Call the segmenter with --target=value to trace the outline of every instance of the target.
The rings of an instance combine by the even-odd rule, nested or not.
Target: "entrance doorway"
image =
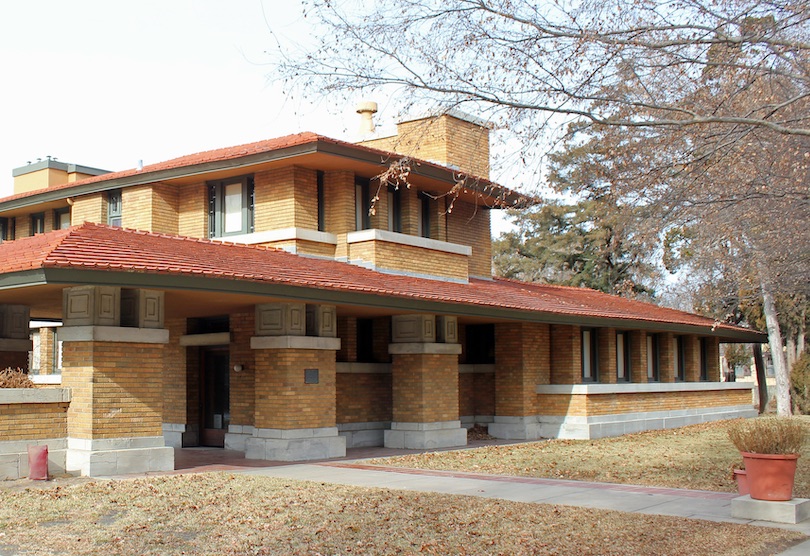
[[[200,445],[214,447],[224,447],[225,432],[227,432],[230,420],[229,395],[229,351],[227,347],[210,347],[201,349],[200,374],[200,432]]]

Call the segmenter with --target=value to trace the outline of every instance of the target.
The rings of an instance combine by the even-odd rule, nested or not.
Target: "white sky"
[[[309,105],[285,94],[282,83],[271,80],[264,53],[274,42],[270,31],[305,41],[310,30],[298,0],[69,0],[13,0],[0,3],[0,198],[12,194],[12,169],[51,155],[61,161],[114,171],[136,167],[139,160],[149,164],[200,151],[255,141],[309,130],[336,138],[352,140],[359,121],[352,106]]]

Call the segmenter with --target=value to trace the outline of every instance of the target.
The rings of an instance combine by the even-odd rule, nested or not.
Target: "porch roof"
[[[472,279],[465,284],[383,273],[343,262],[295,255],[278,249],[159,234],[87,223],[82,225],[0,244],[0,302],[13,303],[25,289],[44,285],[101,284],[134,287],[258,296],[322,303],[383,308],[392,312],[414,311],[482,318],[648,329],[716,336],[731,341],[761,342],[766,337],[759,332],[718,322],[698,315],[610,295],[589,289],[526,283],[502,279]]]

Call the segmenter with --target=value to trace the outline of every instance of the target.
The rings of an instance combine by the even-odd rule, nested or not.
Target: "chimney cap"
[[[356,109],[357,114],[369,113],[373,114],[378,111],[378,106],[376,102],[370,101],[362,101],[357,104]]]

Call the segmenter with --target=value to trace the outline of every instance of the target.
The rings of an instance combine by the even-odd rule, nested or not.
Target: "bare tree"
[[[533,156],[556,130],[567,129],[567,141],[599,141],[601,157],[584,175],[601,172],[595,181],[582,180],[577,193],[587,196],[596,187],[611,186],[611,194],[626,203],[649,207],[661,234],[684,232],[684,248],[700,251],[702,257],[726,257],[761,295],[776,369],[779,413],[790,413],[786,365],[781,360],[783,342],[772,297],[780,293],[805,293],[810,257],[808,162],[810,130],[810,3],[787,0],[581,0],[570,1],[498,0],[310,0],[305,14],[315,22],[318,39],[310,50],[279,38],[273,74],[285,78],[293,91],[320,96],[372,91],[388,96],[401,111],[431,104],[443,109],[462,108],[481,116],[521,143],[520,160]]]

